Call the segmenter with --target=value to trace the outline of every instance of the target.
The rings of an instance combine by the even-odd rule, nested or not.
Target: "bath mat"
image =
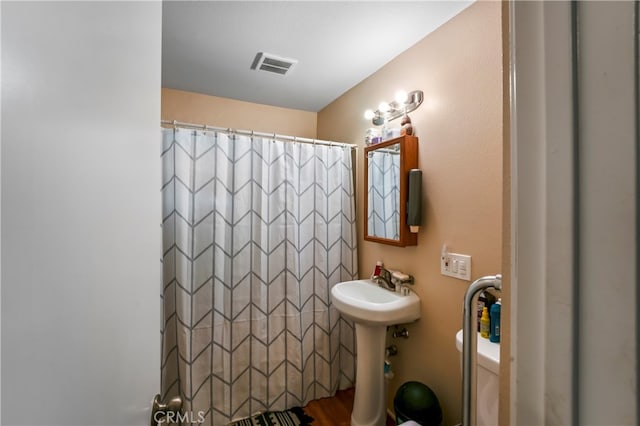
[[[276,412],[267,412],[245,419],[231,423],[227,426],[310,426],[314,419],[304,413],[304,410],[300,407],[295,407],[288,410]]]

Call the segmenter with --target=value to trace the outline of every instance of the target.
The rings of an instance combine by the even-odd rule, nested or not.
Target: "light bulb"
[[[375,114],[372,110],[369,109],[364,112],[364,118],[368,120],[370,120],[374,118]]]
[[[390,107],[388,103],[386,102],[381,102],[378,107],[379,111],[383,113],[385,113],[389,111]]]
[[[403,90],[400,90],[396,92],[395,97],[395,101],[400,104],[405,104],[407,101],[408,97],[407,92]]]

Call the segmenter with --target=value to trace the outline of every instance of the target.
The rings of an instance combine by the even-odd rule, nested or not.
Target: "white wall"
[[[512,122],[513,254],[511,408],[511,424],[578,424],[637,425],[637,343],[636,339],[637,297],[636,233],[637,111],[634,104],[634,89],[637,83],[634,73],[634,6],[632,2],[578,2],[579,25],[578,96],[574,102],[571,35],[571,10],[569,2],[512,2],[512,52],[515,56]],[[578,119],[576,133],[573,124],[574,114]]]
[[[2,351],[1,339],[2,309],[1,310],[2,302],[1,292],[2,284],[2,271],[1,266],[2,262],[1,247],[1,242],[0,244],[0,384],[2,380],[1,371],[2,359],[1,355]],[[1,216],[2,216],[1,201],[2,197],[1,196],[1,181],[1,143],[2,123],[1,102],[2,96],[1,83],[0,86],[0,242],[1,240],[1,225],[2,221]],[[0,4],[0,59],[2,56],[1,40],[2,24],[2,8]],[[2,386],[0,385],[0,422],[1,424],[2,414],[1,408],[2,406]],[[1,64],[0,66],[0,83],[2,80],[2,75]]]
[[[157,2],[4,2],[2,6],[2,67],[1,248],[2,424],[81,425],[148,424],[149,401],[159,389],[160,259],[161,242],[159,121],[160,113],[161,3]]]
[[[638,194],[636,186],[637,164],[637,130],[638,112],[635,105],[637,77],[634,70],[636,28],[633,2],[586,2],[579,5],[580,63],[579,91],[580,95],[580,202],[581,224],[580,255],[580,381],[580,424],[597,424],[637,425],[637,342],[636,338],[637,244],[637,218],[636,205]]]

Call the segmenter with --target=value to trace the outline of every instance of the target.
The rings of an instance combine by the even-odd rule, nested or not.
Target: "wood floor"
[[[350,426],[350,421],[353,404],[355,389],[351,388],[337,392],[336,396],[329,398],[324,398],[312,401],[304,408],[305,413],[315,419],[312,423],[312,426]],[[395,426],[395,422],[387,415],[386,426]]]

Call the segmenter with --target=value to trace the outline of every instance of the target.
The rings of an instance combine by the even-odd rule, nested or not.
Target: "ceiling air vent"
[[[258,52],[250,69],[265,71],[284,75],[291,71],[293,67],[297,62],[297,60],[282,57],[268,53],[263,52]]]

